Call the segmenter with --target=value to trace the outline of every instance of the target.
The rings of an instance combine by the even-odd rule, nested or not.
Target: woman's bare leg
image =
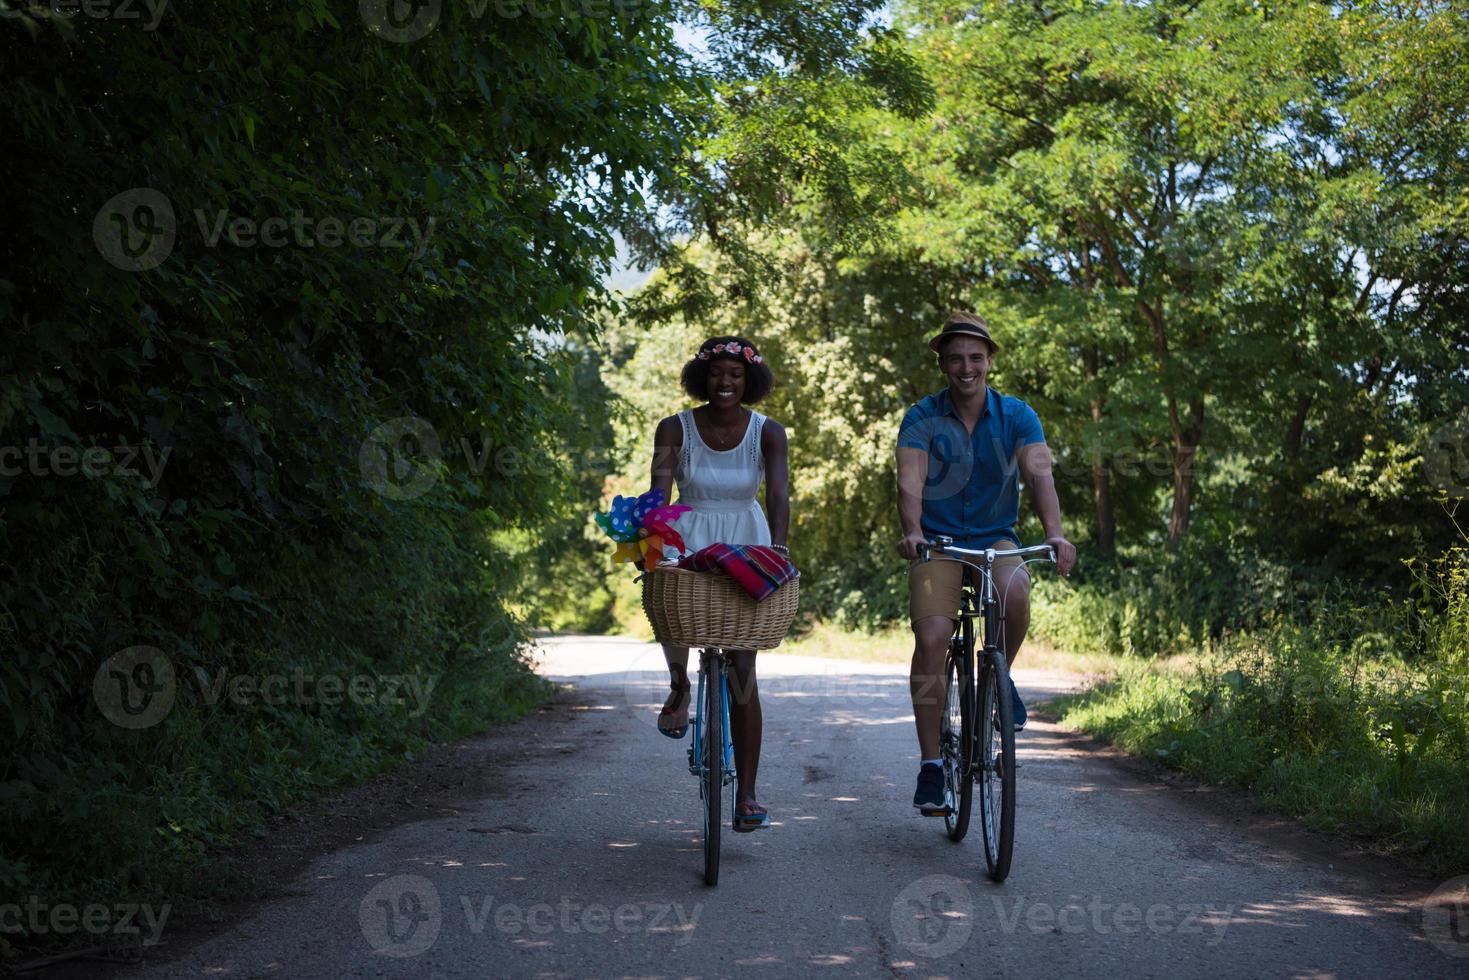
[[[763,730],[763,716],[755,670],[756,651],[752,650],[727,651],[731,694],[730,724],[737,774],[737,803],[754,802]]]
[[[687,647],[678,647],[665,644],[663,649],[669,672],[670,693],[659,716],[659,727],[676,729],[687,724],[690,685],[687,670],[689,651]]]

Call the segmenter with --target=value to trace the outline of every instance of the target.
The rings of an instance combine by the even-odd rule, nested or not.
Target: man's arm
[[[1063,576],[1068,575],[1076,560],[1076,548],[1064,537],[1059,503],[1054,484],[1051,452],[1045,442],[1035,442],[1020,447],[1018,454],[1021,471],[1025,482],[1031,493],[1032,504],[1043,525],[1046,540],[1056,551],[1058,572]]]
[[[898,506],[900,524],[905,535],[897,545],[898,553],[908,560],[919,558],[918,546],[927,540],[921,528],[923,489],[927,479],[929,456],[927,450],[911,447],[898,446],[897,451]]]

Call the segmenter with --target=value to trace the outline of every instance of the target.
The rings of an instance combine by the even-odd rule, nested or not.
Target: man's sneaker
[[[914,806],[925,816],[943,815],[952,809],[952,800],[945,782],[942,766],[929,763],[921,766],[913,802]]]
[[[1026,708],[1019,695],[1012,679],[1011,688],[1012,692],[1013,726],[1015,731],[1020,731],[1024,729],[1028,719]]]

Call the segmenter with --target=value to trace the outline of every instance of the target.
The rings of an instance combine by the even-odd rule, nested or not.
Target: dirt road
[[[1304,834],[1268,826],[1225,796],[1173,786],[1136,774],[1076,736],[1039,721],[1021,737],[1020,808],[1014,872],[1002,887],[987,882],[977,837],[956,845],[944,838],[941,821],[917,817],[910,806],[916,762],[905,671],[898,667],[762,655],[760,671],[767,727],[759,796],[772,810],[774,828],[750,835],[725,834],[721,883],[712,890],[702,884],[696,784],[685,768],[684,746],[657,735],[651,721],[667,680],[656,648],[630,641],[572,638],[545,643],[541,672],[575,686],[562,719],[530,762],[510,768],[504,790],[444,818],[420,821],[318,860],[276,899],[217,937],[125,975],[150,978],[255,977],[966,976],[1065,977],[1465,977],[1469,947],[1422,923],[1423,881],[1395,875],[1381,862],[1337,856]],[[1072,685],[1073,678],[1018,673],[1030,702]]]

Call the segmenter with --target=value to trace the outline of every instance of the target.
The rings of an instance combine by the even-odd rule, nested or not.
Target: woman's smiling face
[[[740,404],[745,392],[746,382],[746,366],[742,361],[729,357],[716,356],[710,359],[708,377],[708,398],[711,405],[716,408],[731,408]]]

